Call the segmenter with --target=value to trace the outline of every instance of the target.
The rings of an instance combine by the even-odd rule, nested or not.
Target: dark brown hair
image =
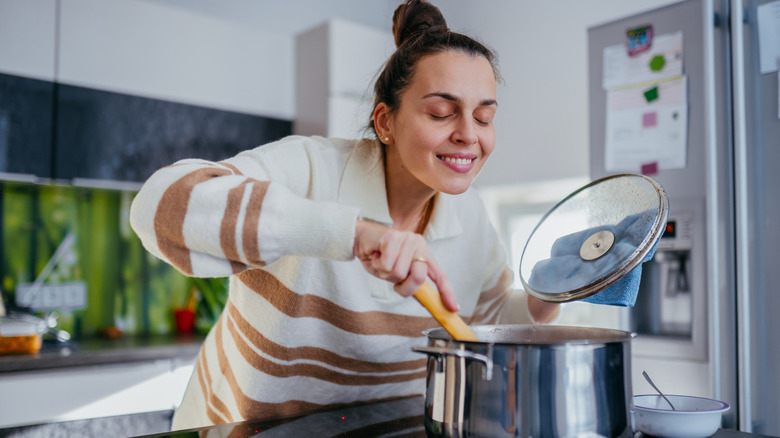
[[[497,80],[499,79],[495,54],[481,43],[465,35],[450,31],[443,16],[438,8],[424,0],[407,0],[394,11],[392,28],[396,46],[396,50],[387,61],[374,86],[375,97],[368,129],[376,135],[373,123],[373,111],[380,102],[386,103],[392,113],[397,110],[402,95],[411,83],[418,63],[423,57],[451,50],[457,50],[472,56],[482,56],[489,61]]]

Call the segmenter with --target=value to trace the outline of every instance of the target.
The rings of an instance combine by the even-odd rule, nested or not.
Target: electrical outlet
[[[86,308],[86,286],[84,282],[68,282],[70,283],[50,284],[43,284],[36,288],[33,288],[33,283],[29,283],[19,284],[16,289],[16,303],[18,306],[27,307],[37,311],[42,310],[74,310]]]

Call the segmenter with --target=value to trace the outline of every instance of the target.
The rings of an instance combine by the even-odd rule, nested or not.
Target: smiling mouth
[[[444,157],[446,156],[437,155],[437,158],[447,163],[449,163],[459,165],[466,165],[471,164],[474,160],[474,158],[466,158]]]

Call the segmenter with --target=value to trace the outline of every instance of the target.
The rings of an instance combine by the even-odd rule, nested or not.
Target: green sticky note
[[[644,92],[644,96],[646,100],[648,103],[658,99],[658,87],[656,86]]]
[[[649,66],[652,71],[657,72],[661,71],[664,67],[666,63],[665,58],[663,55],[656,55],[652,57],[650,61]]]

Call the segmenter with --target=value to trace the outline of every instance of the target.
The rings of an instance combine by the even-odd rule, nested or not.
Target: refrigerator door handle
[[[707,284],[718,285],[718,254],[720,254],[720,242],[717,222],[719,217],[718,168],[717,96],[716,89],[715,28],[722,25],[723,19],[714,9],[714,0],[704,0],[703,5],[704,22],[703,31],[704,84],[705,114],[705,145],[707,189],[706,200],[706,240],[708,249],[707,254]],[[713,365],[713,376],[720,376],[721,345],[720,324],[720,301],[718,295],[719,288],[714,288],[707,301],[709,318],[709,352],[710,361]],[[713,378],[715,398],[723,397],[720,377]],[[712,25],[706,25],[712,18]]]
[[[731,0],[731,48],[733,60],[732,65],[732,82],[734,158],[735,198],[736,215],[735,219],[736,249],[737,322],[738,396],[738,413],[739,429],[746,432],[752,432],[752,400],[750,375],[751,365],[750,288],[749,214],[748,183],[748,156],[746,110],[745,63],[744,36],[745,13],[742,0]]]

